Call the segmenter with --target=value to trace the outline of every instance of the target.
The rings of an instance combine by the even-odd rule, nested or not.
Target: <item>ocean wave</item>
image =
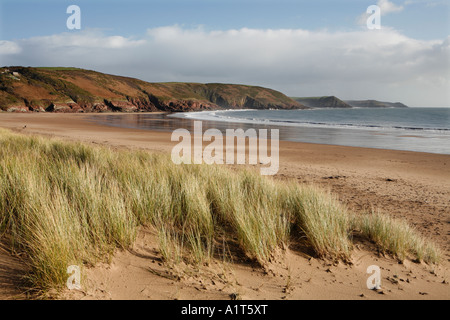
[[[390,125],[369,124],[359,123],[349,123],[339,122],[333,123],[327,122],[298,120],[276,119],[266,119],[241,116],[243,117],[230,116],[226,114],[233,112],[255,112],[255,110],[249,109],[244,109],[240,110],[231,110],[209,111],[196,112],[172,114],[171,117],[185,118],[195,120],[228,122],[265,125],[293,127],[291,126],[304,127],[340,129],[358,129],[386,131],[386,130],[401,131],[409,131],[439,134],[450,135],[450,128],[436,128],[412,126]]]

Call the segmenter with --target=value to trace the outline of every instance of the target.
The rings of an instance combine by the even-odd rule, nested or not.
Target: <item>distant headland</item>
[[[346,109],[355,108],[409,108],[405,104],[398,102],[394,103],[388,102],[383,102],[375,100],[342,100],[334,96],[326,96],[322,97],[293,97],[292,99],[310,108],[348,108]]]

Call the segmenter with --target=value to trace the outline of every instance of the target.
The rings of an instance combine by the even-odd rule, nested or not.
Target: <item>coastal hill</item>
[[[407,106],[399,102],[395,103],[388,102],[384,102],[373,100],[346,100],[344,101],[334,96],[325,96],[323,97],[306,97],[302,98],[298,97],[293,97],[292,99],[310,108],[408,108]]]
[[[353,107],[358,108],[408,108],[408,106],[407,106],[402,103],[398,102],[394,103],[388,102],[384,102],[373,100],[364,100],[360,101],[352,100],[347,100],[349,101],[345,101],[345,102]]]
[[[295,98],[291,98],[294,100],[310,108],[352,108],[352,106],[348,104],[334,96],[327,96],[323,97],[315,97]]]
[[[224,84],[174,83],[151,83],[132,78],[105,74],[93,71],[75,68],[42,68],[20,67],[2,67],[0,71],[0,110],[12,112],[103,112],[107,111],[130,112],[148,111],[146,112],[166,111],[170,112],[231,109],[303,109],[308,108],[277,91],[260,87],[242,85]]]

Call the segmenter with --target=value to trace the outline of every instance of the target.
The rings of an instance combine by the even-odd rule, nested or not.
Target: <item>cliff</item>
[[[125,112],[160,111],[179,112],[228,109],[303,109],[307,107],[277,91],[265,88],[252,86],[225,84],[169,83],[151,83],[131,78],[105,74],[93,71],[74,68],[49,68],[5,67],[0,69],[0,110],[14,112],[104,112],[108,111]]]
[[[291,98],[294,100],[310,108],[352,108],[352,106],[348,104],[334,96],[327,96],[323,97],[315,97],[295,98]]]

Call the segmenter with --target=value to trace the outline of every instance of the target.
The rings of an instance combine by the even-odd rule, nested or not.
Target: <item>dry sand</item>
[[[264,270],[247,261],[225,256],[226,263],[219,261],[198,269],[186,266],[179,266],[175,269],[162,265],[153,230],[142,229],[134,248],[128,251],[117,252],[111,265],[101,265],[85,271],[86,283],[82,292],[66,292],[62,297],[74,299],[229,299],[232,293],[244,299],[450,299],[449,273],[450,245],[450,155],[444,155],[287,142],[281,141],[280,146],[280,170],[275,179],[296,179],[300,182],[313,183],[328,188],[353,210],[362,213],[373,209],[405,219],[427,237],[439,244],[444,253],[444,260],[440,266],[436,267],[411,263],[398,264],[395,260],[375,254],[370,242],[358,241],[353,256],[353,266],[341,264],[333,265],[310,257],[295,248],[295,242],[286,254]],[[176,143],[170,142],[170,133],[103,126],[87,121],[84,114],[14,114],[0,113],[0,126],[20,132],[41,134],[115,147],[140,148],[158,152],[169,152]],[[23,273],[19,260],[0,250],[0,298],[13,298],[21,293],[14,289],[19,275]],[[379,265],[382,271],[382,292],[367,290],[366,281],[369,276],[366,271],[369,265]],[[180,267],[183,271],[180,278]]]

